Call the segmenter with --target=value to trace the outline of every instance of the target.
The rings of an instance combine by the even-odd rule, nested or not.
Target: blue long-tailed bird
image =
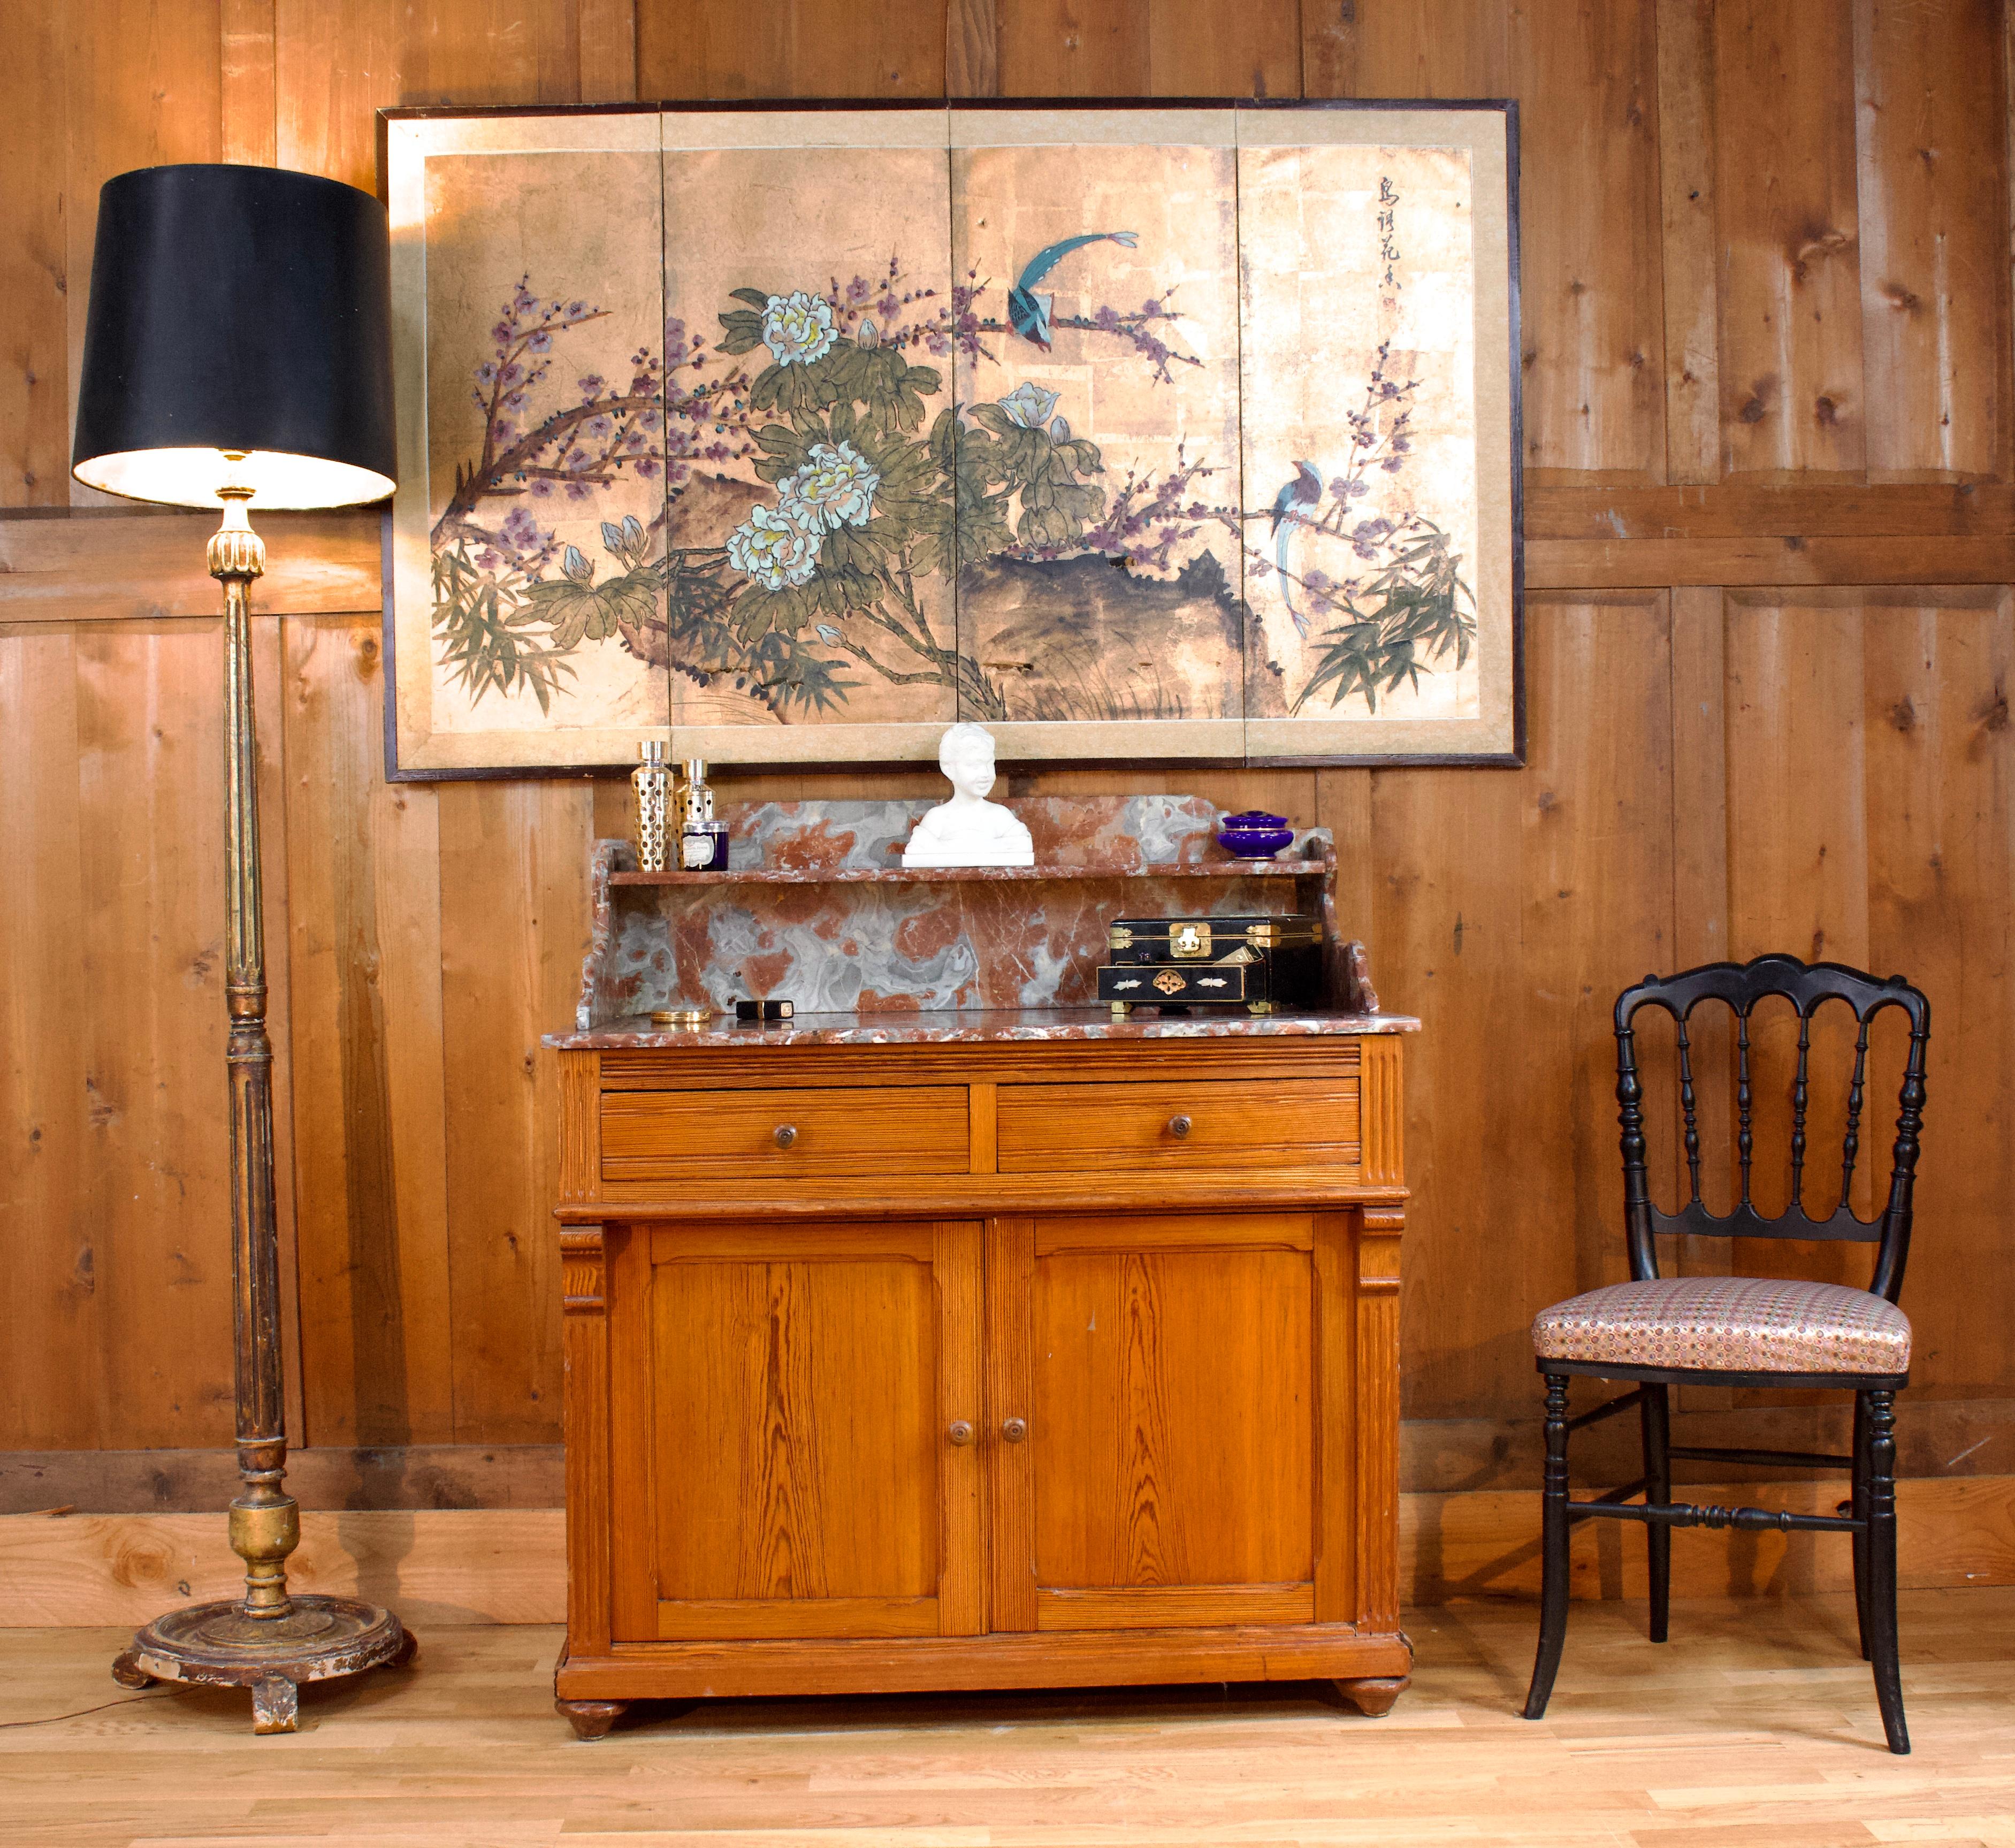
[[[1035,288],[1066,255],[1085,246],[1109,240],[1128,248],[1137,248],[1137,233],[1125,232],[1085,234],[1061,240],[1043,249],[1030,260],[1008,293],[1009,323],[1015,332],[1047,351],[1053,344],[1051,317],[1054,296],[1034,292]]]
[[[1284,603],[1299,634],[1306,636],[1309,621],[1292,604],[1288,572],[1289,547],[1295,526],[1301,522],[1293,510],[1319,503],[1323,487],[1320,475],[1310,461],[1296,459],[1297,475],[1279,490],[1272,505],[1270,530],[1276,539],[1275,554]]]

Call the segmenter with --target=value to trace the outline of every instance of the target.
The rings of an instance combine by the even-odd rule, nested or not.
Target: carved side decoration
[[[562,1260],[563,1313],[569,1315],[602,1314],[605,1309],[605,1248],[602,1228],[597,1226],[565,1228],[559,1234]]]

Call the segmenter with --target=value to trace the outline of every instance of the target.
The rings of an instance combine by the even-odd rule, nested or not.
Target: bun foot
[[[1333,1683],[1338,1694],[1367,1717],[1380,1717],[1388,1713],[1401,1693],[1409,1686],[1410,1676],[1383,1678],[1338,1678]]]
[[[257,1735],[293,1731],[297,1730],[298,1689],[295,1681],[283,1674],[265,1675],[252,1684],[253,1730]]]
[[[577,1739],[586,1742],[605,1737],[618,1719],[626,1712],[630,1703],[627,1701],[558,1700],[555,1703],[557,1710],[570,1724]]]
[[[142,1689],[151,1685],[154,1677],[138,1665],[138,1650],[129,1647],[116,1659],[111,1670],[112,1678],[118,1685],[131,1689]]]

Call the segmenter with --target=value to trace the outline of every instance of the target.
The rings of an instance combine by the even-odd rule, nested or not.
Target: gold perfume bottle
[[[631,774],[634,799],[634,841],[638,870],[647,873],[666,870],[671,776],[663,741],[648,740],[641,742],[641,763]]]

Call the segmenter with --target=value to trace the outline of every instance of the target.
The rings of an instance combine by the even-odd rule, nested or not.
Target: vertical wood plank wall
[[[1646,970],[1778,948],[1906,971],[1931,992],[1936,1015],[1913,1312],[1921,1398],[2015,1398],[2015,1168],[2009,680],[2015,631],[2007,18],[1995,0],[0,0],[15,74],[0,121],[0,1451],[206,1445],[231,1430],[222,1033],[218,635],[199,519],[122,511],[69,483],[66,436],[99,182],[156,160],[270,160],[373,186],[375,107],[695,97],[1020,95],[1516,96],[1521,101],[1530,762],[1526,770],[1018,773],[1018,792],[1183,785],[1334,827],[1345,856],[1346,921],[1370,938],[1381,992],[1427,1023],[1407,1056],[1412,1179],[1402,1320],[1406,1415],[1417,1421],[1530,1416],[1529,1313],[1619,1272],[1607,1004]],[[567,1017],[584,942],[587,844],[622,827],[625,788],[614,780],[386,786],[374,522],[269,521],[274,568],[258,598],[270,938],[283,1093],[283,1215],[296,1295],[295,1434],[314,1445],[551,1443],[560,1413],[555,1071],[537,1038]],[[763,777],[766,793],[929,792],[921,773]]]

